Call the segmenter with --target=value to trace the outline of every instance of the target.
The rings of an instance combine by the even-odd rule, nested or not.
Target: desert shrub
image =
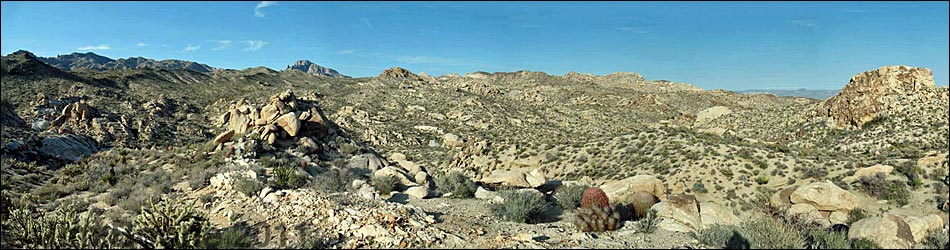
[[[352,182],[358,178],[350,169],[346,168],[342,169],[332,168],[330,170],[317,174],[312,183],[312,187],[318,190],[322,190],[330,192],[343,192],[349,190]]]
[[[298,174],[295,168],[284,164],[280,164],[273,168],[273,187],[278,190],[283,189],[294,189],[299,188],[305,184],[306,184],[306,177]]]
[[[54,248],[58,249],[69,248],[111,248],[122,247],[123,239],[99,223],[100,217],[90,211],[79,212],[77,203],[67,202],[49,212],[35,212],[27,207],[16,208],[11,210],[9,216],[3,223],[4,236],[2,240],[4,248]]]
[[[242,223],[220,230],[215,230],[210,233],[203,239],[199,241],[198,248],[203,249],[251,249],[255,243],[256,236],[252,230]]]
[[[802,177],[805,178],[810,178],[821,179],[828,175],[829,171],[826,167],[818,166],[815,166],[811,167],[797,167],[796,170],[802,172]]]
[[[557,200],[558,204],[562,209],[567,210],[571,210],[577,208],[581,205],[581,197],[583,193],[588,187],[581,185],[565,185],[560,187],[555,191],[554,196]]]
[[[698,193],[707,193],[708,191],[702,182],[695,182],[692,187],[692,191]]]
[[[256,180],[249,178],[245,177],[235,178],[233,185],[234,189],[240,193],[244,194],[249,197],[255,197],[262,188],[261,183]]]
[[[609,206],[609,200],[607,196],[603,190],[597,187],[588,187],[583,193],[581,199],[581,207],[586,208],[601,207],[605,207]]]
[[[699,232],[697,236],[697,240],[701,243],[711,247],[712,248],[720,248],[718,249],[726,248],[729,241],[733,237],[738,234],[738,228],[733,225],[714,224],[709,227]]]
[[[769,181],[769,180],[768,176],[757,176],[755,180],[759,185],[763,185],[768,183]]]
[[[874,176],[862,176],[859,181],[861,189],[868,194],[879,199],[883,199],[896,202],[900,206],[906,205],[909,201],[909,193],[904,184],[897,181],[888,181],[883,173],[879,173]]]
[[[848,225],[850,225],[862,219],[869,217],[869,216],[863,209],[859,208],[856,208],[850,212],[849,215]]]
[[[385,195],[389,195],[396,187],[398,183],[396,178],[392,176],[388,175],[377,175],[371,178],[371,184],[380,194]]]
[[[937,229],[932,231],[918,244],[917,249],[950,249],[950,237],[947,233],[940,229]]]
[[[659,222],[660,218],[658,218],[656,210],[650,209],[643,218],[639,219],[639,227],[640,231],[647,233],[653,233],[658,227]]]
[[[804,242],[798,231],[782,222],[774,220],[770,218],[764,218],[757,221],[746,221],[740,224],[739,229],[740,234],[748,243],[749,247],[756,249],[780,249],[803,248]]]
[[[831,232],[821,229],[809,229],[805,234],[806,247],[809,249],[851,249],[851,241],[849,240],[846,232]]]
[[[851,241],[851,245],[852,249],[883,249],[883,248],[873,241],[869,239],[864,238],[860,238],[858,239],[854,239]]]
[[[547,203],[542,195],[514,190],[500,190],[497,194],[505,200],[501,203],[493,203],[489,205],[491,213],[503,220],[530,224],[542,222],[550,220],[553,216],[551,206]]]
[[[439,175],[434,178],[437,190],[442,193],[452,193],[451,198],[473,198],[477,187],[473,181],[458,171],[450,171],[447,173]]]
[[[211,228],[207,218],[203,214],[196,212],[191,204],[180,204],[175,201],[162,201],[157,204],[150,200],[147,207],[143,207],[141,213],[135,217],[132,227],[132,233],[135,237],[142,240],[137,241],[143,248],[172,248],[176,249],[187,248],[195,248],[200,245],[200,241],[208,236]]]

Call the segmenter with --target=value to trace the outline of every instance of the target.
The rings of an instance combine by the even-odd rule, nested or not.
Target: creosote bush
[[[435,181],[437,190],[442,193],[451,193],[451,198],[473,198],[477,187],[475,183],[463,174],[457,171],[450,171],[446,173],[436,176]]]
[[[371,185],[382,195],[389,195],[396,188],[397,184],[397,180],[393,176],[387,175],[377,175],[372,177],[371,181]]]
[[[557,200],[558,204],[562,209],[567,210],[571,210],[580,207],[581,203],[581,199],[583,192],[589,187],[581,185],[565,185],[560,187],[555,191],[554,196]]]
[[[493,203],[489,205],[490,211],[496,216],[503,220],[530,224],[548,221],[554,217],[552,207],[545,200],[543,194],[539,194],[527,192],[523,192],[516,190],[500,190],[497,194],[505,200],[501,203]]]

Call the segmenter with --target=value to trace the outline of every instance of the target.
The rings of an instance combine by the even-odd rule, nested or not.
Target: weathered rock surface
[[[795,191],[790,194],[790,199],[791,203],[796,204],[804,203],[809,204],[822,211],[850,211],[857,207],[858,203],[858,199],[851,193],[833,184],[829,179],[823,182],[817,182],[798,187]]]
[[[848,235],[850,239],[864,238],[873,241],[884,248],[893,249],[906,249],[912,247],[914,243],[914,237],[910,227],[904,220],[894,215],[886,214],[883,216],[878,216],[866,218],[858,221],[851,225]]]
[[[905,66],[885,66],[875,70],[869,71],[853,76],[848,84],[836,95],[828,99],[821,108],[821,113],[825,116],[832,118],[836,126],[841,127],[849,126],[854,127],[861,127],[865,122],[869,121],[879,114],[891,110],[899,108],[896,104],[900,99],[929,99],[935,96],[935,85],[931,69]]]
[[[664,200],[652,206],[652,209],[656,210],[658,217],[666,218],[688,227],[695,231],[699,231],[703,229],[703,224],[700,205],[697,199],[692,195],[679,194],[675,195],[671,195]]]
[[[600,186],[600,187],[607,195],[610,200],[616,202],[622,202],[627,203],[632,202],[632,197],[638,192],[644,192],[652,194],[661,200],[666,200],[666,189],[662,181],[651,175],[637,175],[626,179],[608,182]]]

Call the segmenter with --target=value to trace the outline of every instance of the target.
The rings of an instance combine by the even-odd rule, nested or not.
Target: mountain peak
[[[310,74],[323,76],[328,77],[336,77],[349,78],[349,76],[344,75],[333,69],[320,66],[308,60],[302,59],[303,60],[298,60],[292,65],[287,66],[285,71],[294,70],[305,72]]]

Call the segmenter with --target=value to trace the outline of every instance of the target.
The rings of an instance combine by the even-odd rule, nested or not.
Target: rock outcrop
[[[398,67],[394,67],[385,70],[377,77],[382,78],[391,78],[408,79],[416,81],[424,81],[424,79],[410,71],[406,69]]]
[[[234,131],[234,136],[251,135],[270,144],[276,143],[278,139],[292,139],[300,137],[312,137],[319,141],[336,131],[324,117],[318,107],[313,103],[297,100],[296,96],[289,90],[270,97],[270,103],[259,108],[252,106],[242,99],[220,118],[228,130]]]
[[[927,100],[936,97],[934,80],[931,69],[905,66],[887,66],[853,76],[848,84],[836,95],[826,100],[819,109],[819,113],[824,116],[830,117],[838,127],[861,127],[864,123],[873,119],[879,115],[902,107],[899,102],[906,99],[918,99]]]
[[[901,218],[895,215],[885,214],[886,215],[866,218],[855,222],[850,228],[847,236],[851,239],[863,238],[873,241],[882,247],[888,249],[906,249],[912,247],[914,243],[914,238],[910,226]]]

